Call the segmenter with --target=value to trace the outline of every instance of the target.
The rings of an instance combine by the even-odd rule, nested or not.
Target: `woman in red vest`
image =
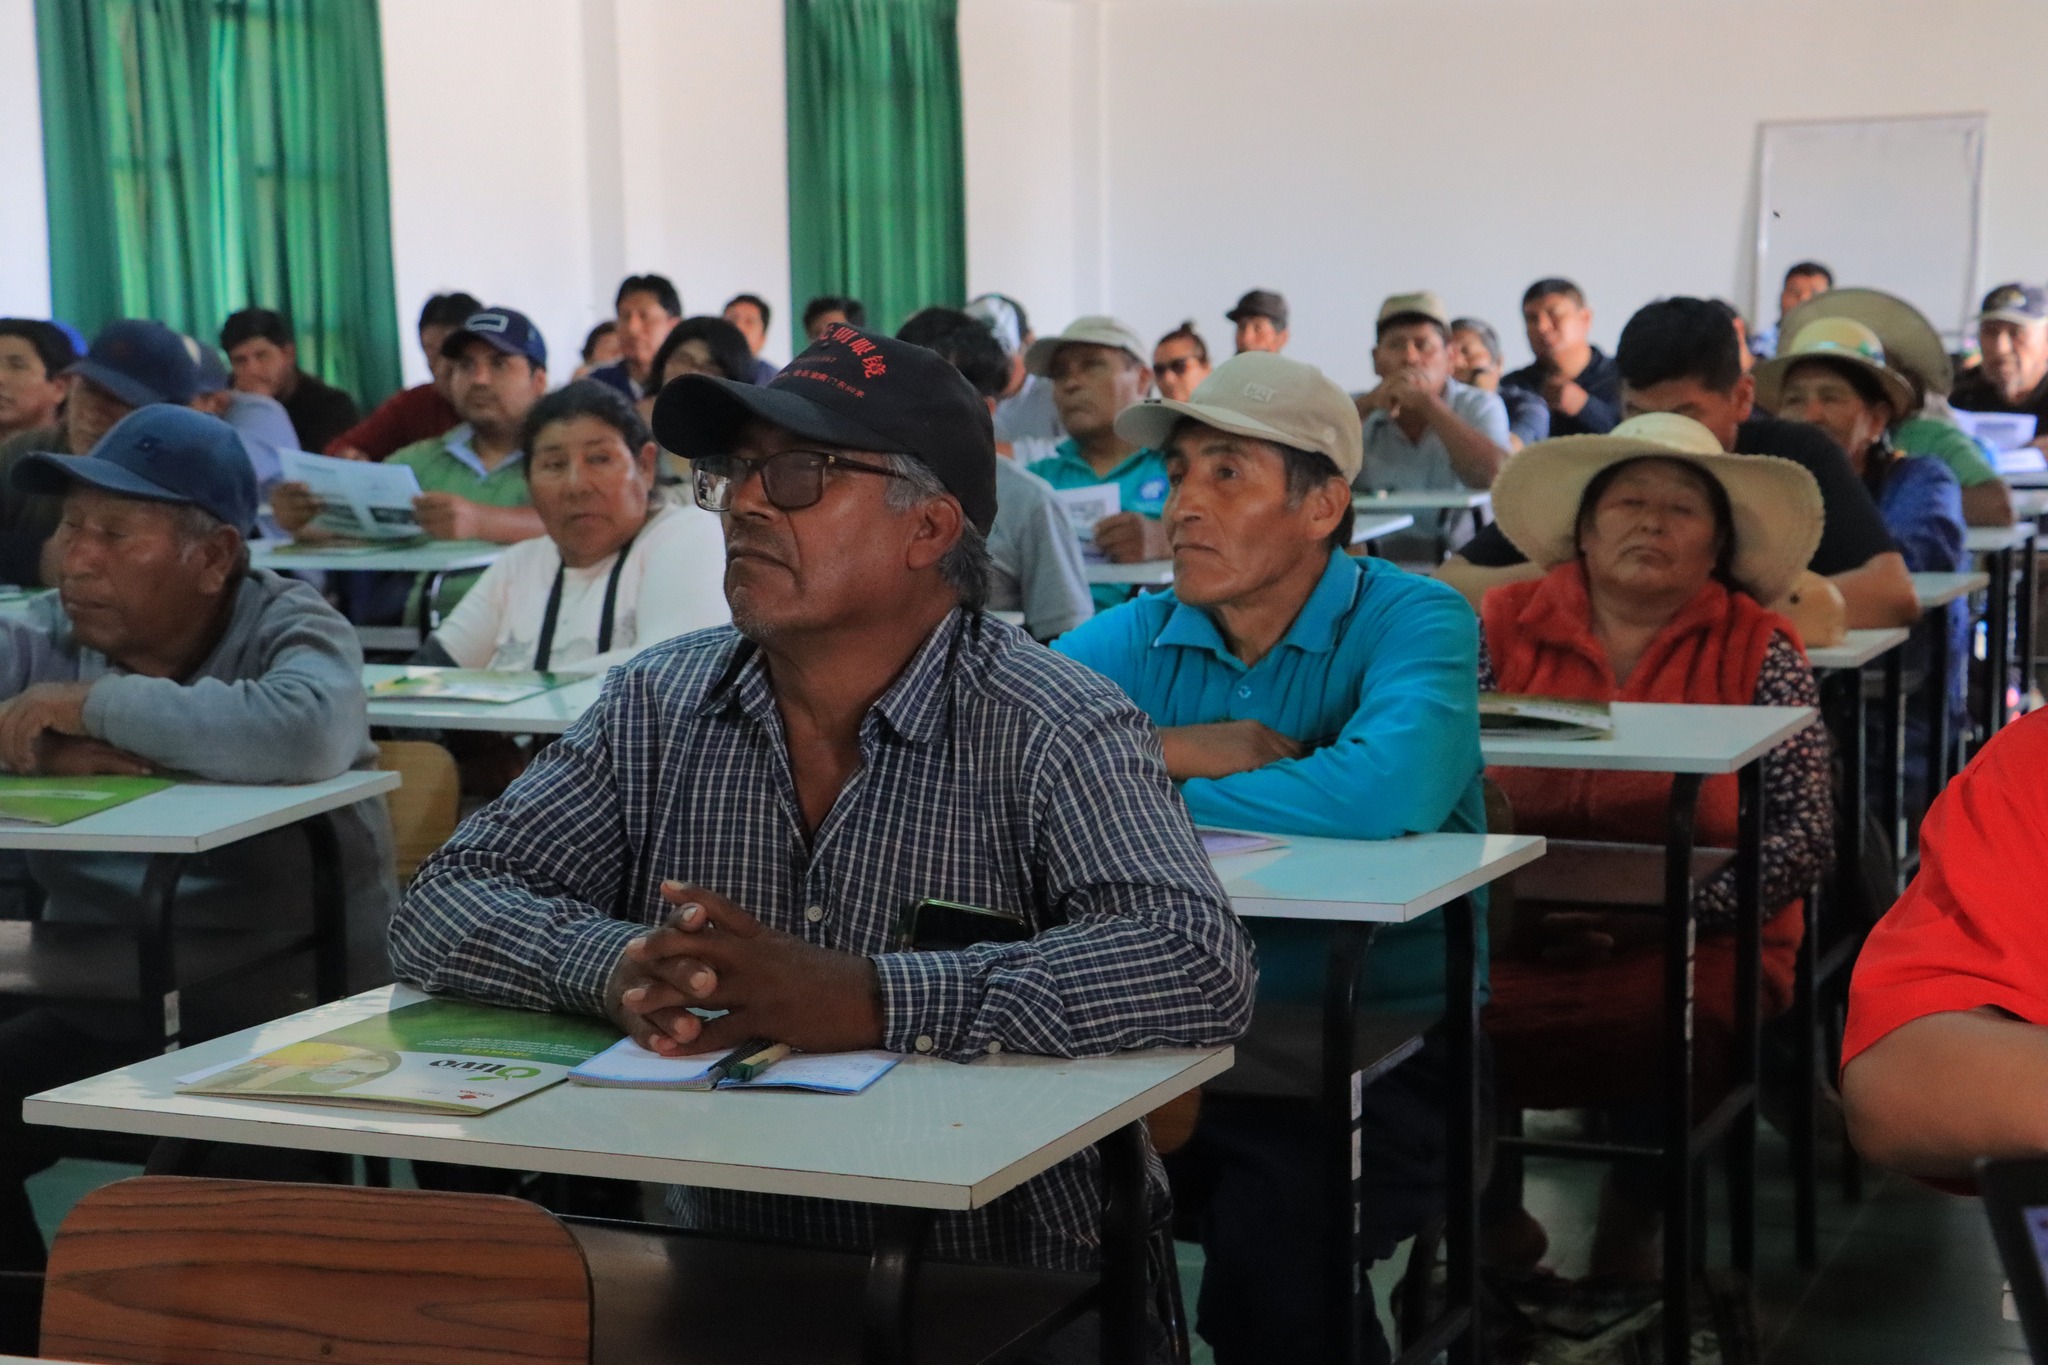
[[[1546,575],[1489,591],[1482,605],[1481,689],[1598,701],[1818,706],[1815,684],[1792,623],[1759,603],[1781,601],[1799,578],[1822,534],[1822,497],[1812,476],[1790,460],[1724,454],[1709,430],[1679,415],[1651,414],[1625,422],[1610,435],[1567,437],[1533,445],[1509,461],[1493,488],[1500,528]],[[1554,910],[1518,928],[1494,966],[1486,1026],[1496,1048],[1501,1103],[1521,1108],[1606,1108],[1620,1139],[1657,1144],[1662,994],[1661,922],[1654,914]],[[1826,732],[1816,724],[1764,759],[1764,1003],[1772,1013],[1789,1006],[1804,895],[1832,852],[1832,804]],[[1671,779],[1668,774],[1489,768],[1514,809],[1517,831],[1560,838],[1663,844]],[[1734,878],[1730,867],[1698,891],[1696,1065],[1703,1100],[1724,1090],[1732,1031]],[[1657,1280],[1658,1165],[1645,1161],[1614,1166],[1604,1191],[1591,1269],[1595,1276]],[[1490,1196],[1489,1244],[1501,1262],[1534,1265],[1548,1244],[1508,1177]],[[1695,827],[1700,847],[1734,847],[1737,836],[1737,785],[1732,774],[1703,782]]]

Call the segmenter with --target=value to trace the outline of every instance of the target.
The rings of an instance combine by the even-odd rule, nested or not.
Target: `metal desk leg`
[[[180,995],[177,980],[173,911],[177,887],[186,863],[184,854],[156,854],[150,860],[143,883],[137,937],[138,1003],[144,1031],[158,1033],[162,1053],[176,1051],[181,1045],[182,1028]]]
[[[1695,817],[1702,777],[1697,773],[1673,776],[1668,819],[1665,883],[1664,1044],[1665,1119],[1663,1141],[1665,1205],[1663,1239],[1663,1360],[1689,1361],[1692,1223],[1691,1137],[1693,1105],[1693,1029],[1695,921],[1691,864],[1695,838]]]
[[[1325,1334],[1332,1361],[1350,1365],[1357,1360],[1361,1322],[1359,1236],[1357,1123],[1362,1107],[1362,1089],[1354,1056],[1355,1014],[1360,969],[1376,933],[1376,925],[1343,924],[1334,932],[1328,950],[1323,1021],[1322,1098],[1326,1176],[1330,1214],[1325,1243]]]
[[[1455,1089],[1447,1108],[1446,1216],[1447,1312],[1468,1311],[1464,1332],[1450,1344],[1448,1355],[1451,1365],[1476,1365],[1481,1359],[1483,1336],[1478,1289],[1479,1196],[1483,1178],[1480,1163],[1479,1015],[1478,1011],[1477,910],[1473,898],[1466,894],[1446,906],[1446,1016],[1449,1066]]]
[[[1151,1220],[1146,1179],[1147,1141],[1142,1123],[1130,1123],[1099,1143],[1103,1161],[1104,1195],[1100,1358],[1105,1365],[1143,1365],[1147,1354],[1147,1262]]]
[[[1904,787],[1906,730],[1902,648],[1891,649],[1884,657],[1883,722],[1886,736],[1885,751],[1888,775],[1883,791],[1883,823],[1891,842],[1895,869],[1902,875],[1906,860],[1906,837]],[[1904,889],[1902,879],[1894,878],[1900,882],[1895,891]]]
[[[864,1296],[862,1318],[862,1365],[898,1365],[911,1359],[911,1306],[918,1264],[933,1215],[929,1210],[906,1208],[877,1209],[876,1235]]]
[[[1988,742],[2005,724],[2008,718],[2007,691],[2010,668],[2010,637],[2015,589],[2013,575],[2013,551],[2007,547],[1988,556],[1993,580],[1988,608],[1987,691],[1984,741]]]
[[[310,845],[316,997],[321,1004],[337,1000],[347,994],[348,955],[345,884],[334,813],[327,812],[300,823]]]
[[[1924,623],[1931,632],[1928,676],[1924,683],[1929,736],[1925,788],[1925,803],[1918,814],[1924,817],[1926,808],[1945,786],[1948,776],[1948,752],[1951,741],[1948,727],[1947,694],[1947,674],[1952,665],[1949,620],[1951,604],[1929,614]]]
[[[2034,682],[2034,661],[2036,649],[2036,596],[2038,585],[2038,558],[2033,540],[2039,536],[2040,518],[2029,522],[2023,519],[2021,524],[2034,528],[2028,544],[2021,549],[2019,577],[2020,583],[2016,634],[2019,680],[2019,709],[2025,712]]]
[[[1734,986],[1735,1008],[1733,1086],[1750,1090],[1749,1101],[1733,1122],[1727,1141],[1732,1267],[1746,1276],[1753,1276],[1755,1265],[1755,1211],[1758,1112],[1755,1093],[1760,1067],[1761,1019],[1760,982],[1760,945],[1762,920],[1763,759],[1750,761],[1738,774],[1737,915],[1737,963]]]

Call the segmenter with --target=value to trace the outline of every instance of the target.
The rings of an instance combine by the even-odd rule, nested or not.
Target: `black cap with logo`
[[[698,374],[677,377],[661,390],[653,411],[652,428],[660,445],[684,459],[729,452],[748,418],[757,418],[809,439],[858,450],[911,456],[922,462],[959,501],[970,522],[986,535],[996,514],[996,458],[991,420],[986,403],[953,365],[929,349],[843,324],[831,328],[764,386]]]

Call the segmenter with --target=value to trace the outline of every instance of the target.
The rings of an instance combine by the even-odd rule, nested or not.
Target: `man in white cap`
[[[1956,408],[1980,412],[2032,413],[2040,420],[2034,445],[2048,451],[2048,291],[2037,286],[2014,283],[1998,286],[1984,297],[1977,322],[1982,361],[1976,371],[1958,380],[1949,400]]]
[[[1125,409],[1115,425],[1130,445],[1161,450],[1172,484],[1162,522],[1174,559],[1174,590],[1135,599],[1068,632],[1053,647],[1114,680],[1157,727],[1168,769],[1198,824],[1361,840],[1484,827],[1477,717],[1475,618],[1452,589],[1378,559],[1349,556],[1351,490],[1363,449],[1353,400],[1316,368],[1275,354],[1245,351],[1216,369],[1185,402],[1151,401]],[[1179,1173],[1208,1196],[1199,1216],[1207,1258],[1197,1326],[1221,1362],[1325,1359],[1319,1250],[1328,1216],[1315,1099],[1230,1094],[1228,1078],[1210,1088]],[[1446,1062],[1439,1040],[1364,1090],[1361,1243],[1366,1260],[1382,1259],[1442,1207]],[[1364,994],[1373,1008],[1396,1011],[1443,1009],[1444,916],[1435,914],[1378,935],[1366,966]],[[1261,1003],[1319,1001],[1329,932],[1322,926],[1255,920],[1248,925],[1259,948]],[[1387,1360],[1385,1344],[1369,1326],[1364,1360]]]
[[[1162,559],[1170,553],[1159,520],[1168,490],[1164,458],[1158,450],[1130,441],[1117,430],[1118,413],[1143,398],[1150,389],[1149,351],[1131,328],[1113,317],[1094,315],[1077,318],[1059,336],[1035,340],[1024,353],[1029,373],[1049,379],[1060,422],[1068,434],[1049,457],[1033,461],[1027,468],[1057,489],[1102,489],[1104,497],[1079,530],[1100,558],[1117,563]],[[1132,595],[1127,587],[1098,587],[1093,595],[1098,609],[1115,605]],[[1078,504],[1068,502],[1071,516]]]

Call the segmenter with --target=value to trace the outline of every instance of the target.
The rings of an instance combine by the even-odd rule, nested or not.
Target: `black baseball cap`
[[[127,319],[110,322],[95,336],[85,356],[69,366],[64,373],[87,379],[132,408],[164,403],[184,405],[198,392],[199,368],[183,337],[159,321]]]
[[[516,310],[494,306],[471,314],[460,328],[448,334],[441,347],[444,358],[457,359],[471,340],[480,340],[504,354],[524,356],[538,369],[546,369],[547,351],[544,339],[529,318]]]
[[[79,482],[122,496],[150,501],[197,506],[246,535],[256,518],[257,492],[254,470],[241,436],[224,421],[180,405],[154,404],[141,407],[121,420],[83,457],[38,452],[18,461],[10,477],[17,491],[61,496]]]
[[[684,459],[727,453],[748,418],[758,418],[803,437],[853,449],[910,456],[925,464],[959,501],[969,520],[986,535],[996,515],[996,455],[988,405],[953,365],[930,349],[843,324],[832,326],[766,386],[697,374],[680,376],[662,388],[653,409],[652,430],[662,446]]]
[[[1269,319],[1282,331],[1288,327],[1288,306],[1284,296],[1273,290],[1255,289],[1243,294],[1234,309],[1225,315],[1228,320],[1239,322],[1251,317],[1261,317]]]

